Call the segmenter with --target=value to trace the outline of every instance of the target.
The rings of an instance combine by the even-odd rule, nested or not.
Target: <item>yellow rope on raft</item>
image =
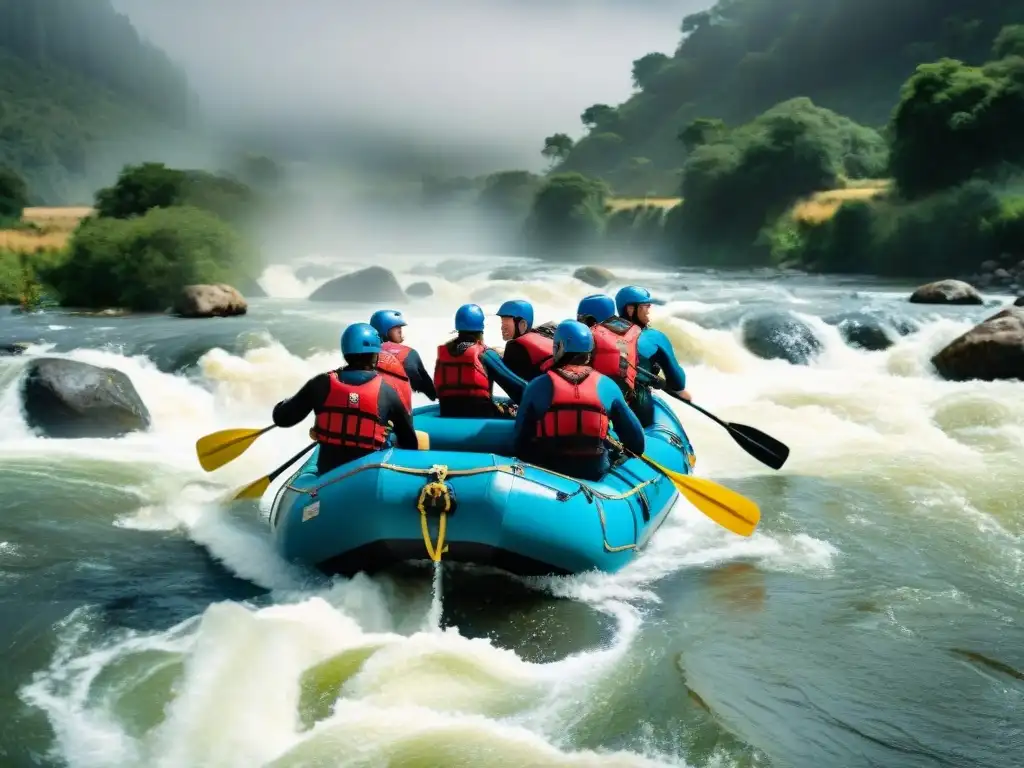
[[[434,465],[429,472],[436,476],[435,480],[425,485],[421,490],[417,503],[417,508],[421,516],[421,528],[428,556],[434,562],[440,562],[443,554],[449,549],[444,543],[446,531],[447,518],[452,509],[452,502],[450,490],[445,481],[449,471],[446,465]],[[442,500],[444,505],[439,515],[438,533],[436,546],[432,543],[429,529],[427,500]]]

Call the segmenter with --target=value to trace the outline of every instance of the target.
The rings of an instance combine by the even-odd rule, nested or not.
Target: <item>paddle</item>
[[[196,443],[196,452],[200,465],[206,472],[210,472],[223,466],[237,458],[247,450],[255,441],[260,436],[273,429],[274,425],[259,429],[229,429],[210,434],[198,439]]]
[[[260,499],[269,487],[271,483],[291,466],[295,462],[314,448],[318,443],[312,442],[272,472],[241,488],[232,495],[227,501],[234,501],[250,499]]]
[[[790,449],[784,443],[757,429],[747,425],[726,422],[698,405],[680,396],[675,392],[667,388],[665,380],[638,366],[636,370],[649,378],[651,386],[662,391],[706,416],[727,430],[736,443],[755,459],[776,470],[780,469],[789,457]]]
[[[227,500],[232,501],[261,498],[272,482],[291,466],[295,462],[311,450],[317,443],[313,442],[288,460],[282,465],[269,474],[258,479],[240,489]],[[418,450],[429,450],[429,433],[417,430],[416,434],[418,443]]]
[[[759,522],[761,513],[757,504],[748,498],[708,479],[695,477],[668,469],[647,456],[634,454],[626,450],[622,444],[608,439],[610,444],[632,456],[639,458],[669,479],[681,494],[685,496],[695,507],[719,525],[738,535],[748,537],[753,533]]]

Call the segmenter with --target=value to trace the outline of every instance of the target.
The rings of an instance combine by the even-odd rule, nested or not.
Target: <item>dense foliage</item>
[[[573,145],[559,171],[578,171],[606,179],[620,194],[673,193],[687,150],[679,141],[680,130],[701,116],[713,116],[732,126],[745,123],[777,103],[801,96],[865,125],[882,126],[899,98],[899,89],[919,64],[950,56],[977,67],[989,58],[993,41],[1004,26],[1024,20],[1023,0],[901,0],[898,4],[881,0],[720,0],[712,9],[684,18],[681,43],[673,54],[652,53],[639,58],[633,65],[634,95],[613,110],[599,104],[583,113],[590,134]],[[997,58],[1024,48],[1024,33],[1004,32]],[[649,160],[644,176],[636,174],[637,158]]]
[[[141,216],[128,219],[92,218],[84,220],[72,239],[66,256],[42,274],[44,282],[55,289],[64,305],[78,307],[119,307],[140,311],[162,311],[171,305],[183,286],[198,283],[233,282],[252,274],[256,266],[253,254],[243,239],[225,222],[213,214],[193,207],[152,208]]]

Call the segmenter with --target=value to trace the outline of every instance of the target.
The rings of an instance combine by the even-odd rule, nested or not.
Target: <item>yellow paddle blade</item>
[[[741,536],[751,536],[759,523],[761,514],[758,505],[750,499],[709,479],[690,476],[669,470],[645,456],[644,460],[671,480],[680,492],[698,509],[719,525]]]
[[[228,501],[251,500],[259,500],[270,486],[271,480],[269,476],[264,476],[237,491]]]
[[[422,431],[416,430],[416,434],[418,442],[418,450],[430,450],[430,438],[428,433]]]
[[[268,427],[260,429],[229,429],[210,434],[198,439],[196,443],[196,452],[200,465],[205,471],[209,472],[219,468],[234,460],[248,449],[256,439],[274,427]]]

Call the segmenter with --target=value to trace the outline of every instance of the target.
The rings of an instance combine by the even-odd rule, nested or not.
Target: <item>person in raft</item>
[[[319,444],[317,469],[320,474],[384,448],[388,441],[390,425],[399,448],[417,449],[418,443],[411,415],[397,391],[376,370],[381,347],[380,337],[369,324],[357,323],[347,327],[341,337],[341,348],[346,364],[343,368],[318,375],[308,380],[295,395],[278,403],[273,410],[272,416],[275,426],[288,428],[299,424],[312,412],[316,417],[310,436]]]
[[[589,364],[594,347],[593,335],[585,325],[577,321],[568,320],[558,324],[554,337],[554,364],[551,370],[528,385],[518,412],[514,432],[515,455],[525,461],[580,479],[598,480],[610,470],[607,439],[611,425],[628,452],[639,455],[645,451],[645,434],[639,420],[627,404],[617,384],[610,378],[595,371]]]
[[[539,377],[551,367],[553,352],[553,339],[533,327],[534,313],[532,305],[523,299],[505,301],[497,310],[497,316],[501,318],[501,328],[502,338],[506,343],[502,359],[509,370],[527,382]]]
[[[686,390],[686,376],[677,360],[670,341],[662,332],[648,326],[652,299],[648,290],[636,286],[625,286],[615,296],[616,315],[593,326],[595,350],[592,364],[595,370],[615,379],[644,428],[654,423],[654,400],[650,389],[654,379],[663,371],[667,388],[686,400],[692,398]],[[642,374],[639,370],[645,370],[653,376]]]
[[[438,347],[433,380],[439,403],[441,417],[501,418],[513,415],[511,409],[497,403],[492,398],[493,386],[496,382],[509,396],[513,403],[519,403],[526,385],[525,381],[508,369],[497,352],[485,346],[483,340],[485,313],[477,304],[465,304],[458,309],[455,315],[456,338]]]
[[[371,316],[369,323],[376,331],[382,340],[382,350],[378,358],[377,370],[399,393],[408,410],[412,410],[412,392],[420,392],[433,401],[438,398],[431,378],[427,372],[417,351],[403,343],[404,335],[402,330],[407,324],[399,310],[379,310]]]
[[[604,294],[592,294],[580,300],[577,310],[577,320],[590,328],[609,319],[615,315],[616,311],[615,302],[611,297]]]

